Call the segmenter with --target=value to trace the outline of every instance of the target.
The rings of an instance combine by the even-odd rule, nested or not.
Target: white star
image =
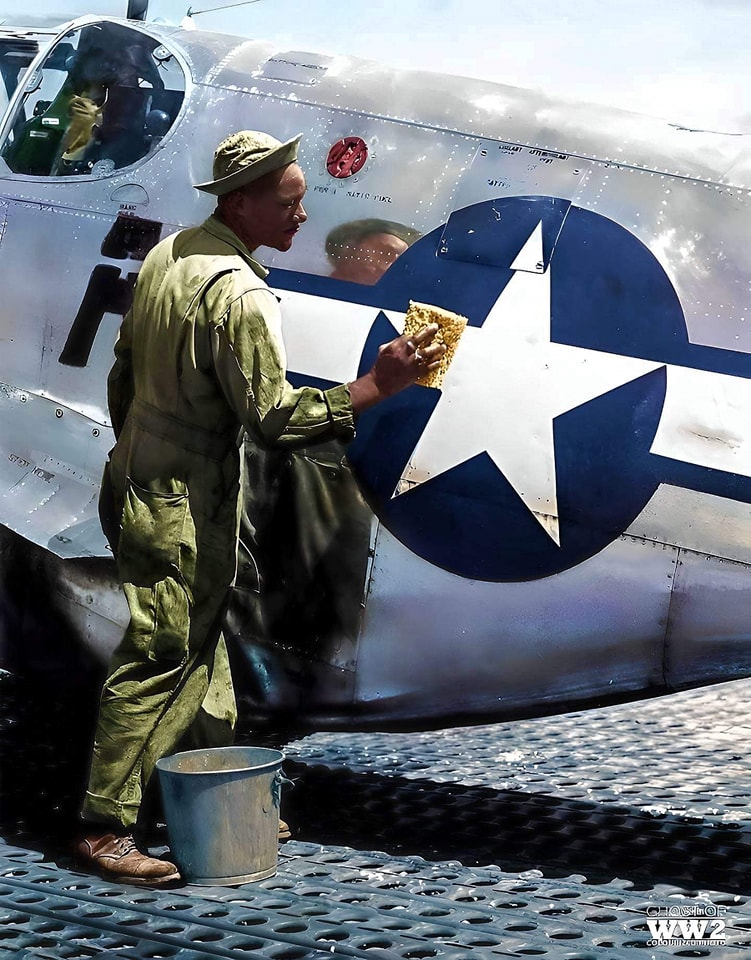
[[[543,274],[516,272],[497,300],[482,327],[467,327],[446,376],[440,399],[407,463],[393,496],[400,495],[485,451],[552,539],[560,546],[553,422],[555,417],[663,365],[656,363],[550,342],[550,270]]]

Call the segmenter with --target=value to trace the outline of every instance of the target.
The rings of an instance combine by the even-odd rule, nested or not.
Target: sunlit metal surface
[[[503,347],[509,369],[466,370],[453,398],[492,393],[526,381],[524,344],[553,352],[555,269],[566,254],[568,294],[586,301],[587,262],[596,238],[567,254],[563,238],[573,219],[613,229],[633,253],[636,274],[646,262],[659,275],[680,323],[654,345],[647,326],[631,336],[651,291],[636,293],[622,310],[617,346],[607,342],[608,316],[590,318],[593,344],[572,346],[582,369],[608,363],[664,378],[665,395],[647,460],[705,471],[721,481],[715,490],[701,474],[663,480],[592,555],[556,570],[458,572],[451,564],[454,543],[436,561],[371,517],[355,566],[366,571],[361,597],[348,592],[345,616],[318,629],[313,644],[304,619],[260,640],[241,624],[237,627],[259,712],[300,711],[319,722],[516,711],[600,695],[746,676],[751,668],[748,640],[748,495],[740,487],[751,478],[751,396],[742,360],[751,350],[747,313],[751,268],[747,231],[751,161],[746,137],[693,131],[604,107],[557,103],[541,94],[472,80],[396,70],[346,57],[311,57],[240,38],[130,22],[134,37],[158,40],[173,90],[186,93],[170,127],[147,156],[106,176],[37,177],[3,171],[0,177],[0,385],[0,516],[17,568],[2,570],[4,582],[25,583],[36,570],[51,587],[50,611],[102,662],[112,650],[125,617],[95,509],[99,478],[112,436],[105,407],[105,382],[116,331],[145,252],[159,237],[209,214],[212,201],[190,185],[206,179],[214,143],[231,130],[252,125],[285,139],[305,130],[300,156],[307,175],[309,220],[289,254],[262,251],[282,303],[291,376],[345,382],[358,374],[372,329],[381,322],[389,336],[399,331],[406,299],[428,270],[438,269],[430,293],[439,299],[452,268],[470,263],[514,272],[515,299],[509,306],[498,295],[496,319],[512,318]],[[560,385],[542,364],[536,389],[496,417],[468,417],[459,437],[469,451],[493,452],[557,556],[562,554],[551,401]],[[423,259],[408,260],[420,242],[372,289],[330,279],[324,241],[331,227],[362,216],[389,216],[423,233]],[[532,230],[512,251],[495,232],[477,253],[480,230],[516,215],[533,201],[554,224],[548,232]],[[348,136],[367,146],[367,159],[350,178],[334,179],[325,165],[332,146]],[[408,479],[452,462],[439,422]],[[305,587],[336,593],[336,573],[319,574]],[[481,315],[466,337],[482,358]],[[529,448],[507,438],[520,423],[529,425]],[[626,295],[616,282],[608,305],[620,309]],[[455,547],[473,542],[460,517]],[[706,351],[687,366],[682,347]],[[15,612],[19,597],[9,594],[3,602]],[[462,490],[443,505],[465,504]],[[31,270],[36,282],[17,282]]]

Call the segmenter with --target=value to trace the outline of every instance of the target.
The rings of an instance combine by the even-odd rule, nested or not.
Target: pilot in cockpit
[[[58,153],[50,172],[54,177],[84,172],[85,156],[95,137],[95,131],[102,118],[102,110],[107,98],[108,89],[115,80],[115,74],[105,50],[95,48],[85,55],[77,54],[70,58],[68,79],[65,86],[69,88],[68,112],[68,124],[63,134]]]
[[[41,69],[37,87],[29,90],[11,136],[3,149],[3,155],[13,172],[29,175],[58,177],[93,173],[103,175],[135,162],[148,153],[169,128],[182,96],[170,92],[165,101],[165,85],[152,54],[157,42],[116,24],[94,24],[56,46]],[[24,119],[24,109],[33,108],[33,115]]]
[[[79,53],[68,77],[74,92],[68,107],[69,120],[61,145],[60,154],[51,175],[87,173],[98,163],[103,173],[136,162],[145,153],[144,132],[152,91],[164,86],[148,50],[142,44],[132,43],[113,50],[94,48],[84,53]]]

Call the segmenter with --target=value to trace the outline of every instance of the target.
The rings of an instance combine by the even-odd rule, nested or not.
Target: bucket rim
[[[197,775],[203,776],[230,773],[237,773],[249,770],[259,771],[268,770],[279,766],[287,758],[283,752],[274,748],[235,745],[223,747],[204,748],[182,751],[157,759],[155,766],[160,772],[190,776]],[[266,751],[276,753],[278,757],[249,767],[247,764],[234,767],[224,767],[219,770],[183,770],[173,769],[172,764],[184,757],[195,754],[228,753],[250,750],[249,749]]]

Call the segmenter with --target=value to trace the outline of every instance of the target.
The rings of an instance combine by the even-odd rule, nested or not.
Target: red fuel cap
[[[360,137],[346,137],[335,143],[329,151],[326,164],[329,174],[336,178],[343,179],[355,174],[364,166],[369,152],[366,144]]]

